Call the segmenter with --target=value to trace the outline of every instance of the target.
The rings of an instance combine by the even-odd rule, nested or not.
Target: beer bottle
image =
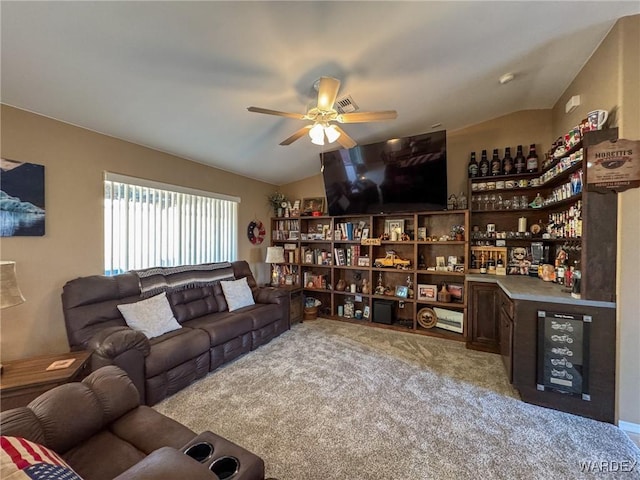
[[[468,178],[475,178],[478,176],[478,172],[479,168],[478,163],[476,159],[476,154],[475,152],[471,152],[471,157],[468,166]]]
[[[536,152],[535,144],[531,144],[530,147],[528,156],[526,162],[527,173],[535,173],[538,171],[539,163],[538,156]]]
[[[501,175],[502,171],[502,164],[499,158],[498,151],[498,149],[494,149],[492,158],[491,163],[491,174],[492,176],[496,176]]]
[[[526,169],[526,161],[523,155],[522,145],[518,145],[517,148],[516,156],[514,160],[514,164],[515,174],[521,174],[525,173]]]

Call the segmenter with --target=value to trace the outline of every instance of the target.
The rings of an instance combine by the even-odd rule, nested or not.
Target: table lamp
[[[15,270],[15,262],[11,261],[0,261],[0,309],[3,309],[23,303],[25,300],[19,288],[17,281]],[[0,362],[0,375],[2,372],[2,365]]]
[[[272,277],[271,286],[279,286],[279,273],[277,264],[285,263],[284,252],[284,248],[280,246],[276,246],[272,247],[267,247],[266,262],[272,264]]]
[[[25,300],[18,285],[15,269],[16,263],[12,261],[0,261],[0,308],[3,309],[23,303]]]

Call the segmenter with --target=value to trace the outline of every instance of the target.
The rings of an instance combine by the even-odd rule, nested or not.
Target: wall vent
[[[336,99],[335,105],[337,110],[340,114],[345,113],[351,113],[357,111],[359,108],[355,103],[350,95],[344,95]]]

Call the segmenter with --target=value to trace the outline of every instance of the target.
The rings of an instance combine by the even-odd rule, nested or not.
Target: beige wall
[[[74,277],[103,273],[102,179],[105,170],[143,178],[241,197],[239,212],[239,259],[248,259],[259,281],[268,282],[268,266],[264,263],[266,244],[256,249],[246,238],[247,223],[257,217],[267,224],[270,213],[265,199],[276,187],[170,155],[3,105],[1,115],[2,157],[45,165],[46,233],[44,237],[18,237],[2,238],[0,242],[0,259],[17,261],[17,273],[26,303],[2,311],[0,322],[0,354],[3,361],[46,353],[56,353],[68,351],[60,297],[63,284]]]
[[[612,126],[618,126],[620,137],[640,141],[640,15],[620,19],[564,93],[553,108],[553,128],[559,135],[579,123],[590,110],[603,109],[613,112]],[[617,320],[617,416],[619,420],[640,425],[640,341],[640,294],[640,255],[637,243],[640,233],[640,189],[635,188],[619,194],[618,205]],[[572,95],[581,95],[581,104],[572,114],[565,114],[565,104]]]

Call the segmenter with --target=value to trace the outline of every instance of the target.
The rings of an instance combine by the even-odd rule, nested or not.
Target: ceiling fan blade
[[[289,145],[303,136],[308,133],[309,130],[311,129],[312,125],[308,125],[304,127],[303,127],[297,131],[292,135],[280,143],[280,145],[284,146]]]
[[[305,119],[305,115],[303,114],[284,112],[252,106],[247,108],[248,111],[258,113],[281,116],[286,117],[298,119],[302,120]]]
[[[342,128],[337,125],[334,125],[336,129],[340,134],[336,141],[344,148],[348,149],[356,146],[357,144]]]
[[[331,77],[321,77],[320,80],[318,90],[318,97],[317,108],[321,111],[331,111],[335,102],[340,85],[340,81]]]
[[[389,111],[365,112],[345,113],[337,116],[336,120],[341,123],[359,123],[380,121],[397,119],[397,112],[394,110],[387,110]]]

